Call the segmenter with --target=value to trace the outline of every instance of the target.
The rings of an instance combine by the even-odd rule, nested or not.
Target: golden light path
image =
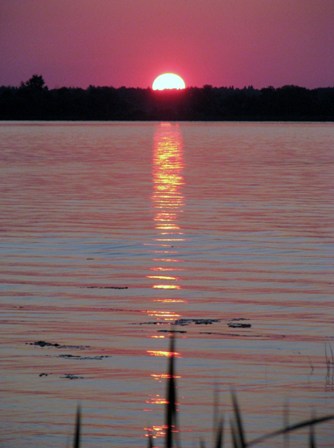
[[[157,231],[157,236],[155,240],[158,246],[154,260],[155,264],[151,268],[151,273],[146,277],[153,280],[152,288],[159,290],[180,290],[179,277],[181,270],[179,266],[180,262],[177,256],[176,247],[185,240],[179,224],[179,215],[183,212],[184,198],[182,190],[184,183],[183,170],[182,138],[178,124],[161,123],[157,129],[154,139],[153,166],[153,187],[152,202],[154,209],[154,224]],[[171,297],[159,296],[155,301],[170,303],[183,301],[178,297]],[[164,317],[161,311],[155,316],[172,321],[179,317],[174,312],[169,310]]]
[[[185,302],[179,294],[182,289],[180,282],[182,272],[181,261],[179,254],[179,248],[185,240],[180,224],[180,217],[183,211],[184,202],[183,189],[184,184],[183,171],[184,167],[183,156],[183,144],[179,124],[162,123],[157,126],[154,138],[153,153],[153,185],[152,202],[154,213],[153,220],[157,234],[154,240],[154,251],[153,264],[147,277],[152,283],[151,287],[156,293],[152,301],[157,304],[157,308],[147,311],[148,316],[155,318],[159,322],[173,322],[181,317],[175,310],[174,305]],[[166,427],[162,425],[152,425],[145,428],[145,432],[152,435],[156,440],[164,437]],[[159,394],[150,396],[146,402],[147,406],[163,406],[167,403],[164,397]],[[148,356],[159,357],[171,357],[171,352],[167,350],[147,350]],[[152,372],[151,376],[154,381],[164,382],[168,376],[166,373]],[[162,335],[152,335],[153,339],[166,338]],[[173,354],[179,357],[179,352]]]

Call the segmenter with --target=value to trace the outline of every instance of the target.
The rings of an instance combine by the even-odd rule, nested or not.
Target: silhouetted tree
[[[334,88],[307,89],[296,86],[284,86],[280,88],[269,87],[258,90],[250,86],[240,89],[232,87],[214,87],[206,84],[202,88],[192,87],[183,90],[155,91],[151,89],[131,88],[98,87],[90,86],[86,89],[65,87],[49,90],[42,76],[35,74],[28,81],[21,83],[20,88],[0,86],[0,120],[321,120],[334,121]]]
[[[43,76],[35,74],[29,79],[29,80],[24,83],[21,83],[21,88],[25,88],[33,90],[46,90],[48,89],[43,78]]]

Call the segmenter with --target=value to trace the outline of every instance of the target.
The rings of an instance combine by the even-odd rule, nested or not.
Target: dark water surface
[[[171,327],[177,332],[177,366],[183,446],[198,446],[199,437],[210,441],[214,389],[219,388],[221,406],[228,422],[231,411],[230,388],[237,391],[249,440],[283,425],[283,409],[288,407],[290,422],[334,412],[334,294],[334,128],[333,124],[243,123],[0,123],[1,194],[0,339],[0,446],[9,448],[38,447],[65,447],[72,437],[76,405],[81,402],[83,410],[83,447],[146,447],[146,432],[151,429],[157,445],[162,446],[168,338]],[[318,427],[316,434],[320,446],[332,446],[334,427],[329,423]],[[294,447],[305,446],[307,430],[292,437]],[[283,446],[280,438],[269,446]]]

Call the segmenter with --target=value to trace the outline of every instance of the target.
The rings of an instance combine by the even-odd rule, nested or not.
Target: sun
[[[151,88],[154,90],[178,89],[179,91],[180,89],[184,89],[186,86],[184,81],[179,75],[172,73],[166,73],[159,75],[154,81]]]

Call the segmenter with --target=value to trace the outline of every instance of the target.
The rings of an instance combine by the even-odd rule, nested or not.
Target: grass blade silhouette
[[[309,438],[309,448],[316,448],[315,433],[314,425],[310,425]],[[315,417],[315,412],[312,412],[313,420]]]
[[[234,430],[235,430],[235,434],[238,440],[238,446],[240,446],[240,448],[244,448],[247,447],[245,434],[242,421],[241,414],[237,400],[236,395],[234,391],[232,391],[232,402],[234,411],[235,421],[235,425],[236,423]]]
[[[149,433],[148,436],[148,446],[146,447],[150,448],[154,448],[154,446],[153,437],[151,433]]]
[[[216,432],[216,438],[214,448],[223,448],[224,434],[224,421],[223,416],[220,420],[219,424],[217,425]]]
[[[167,397],[166,412],[166,431],[165,448],[173,448],[173,437],[174,431],[177,431],[177,411],[176,404],[177,400],[176,393],[175,370],[175,338],[173,334],[170,339],[170,353],[168,369]],[[175,438],[177,442],[177,437],[175,437]]]
[[[213,440],[213,448],[222,448],[223,446],[224,432],[224,420],[219,410],[220,402],[219,397],[219,393],[217,384],[215,384],[214,391],[213,402],[214,400],[213,409],[213,430],[212,434]]]
[[[316,448],[315,436],[314,427],[313,425],[310,426],[309,441],[309,448]]]
[[[232,444],[233,448],[240,448],[240,446],[238,442],[237,432],[236,427],[234,420],[231,419],[230,423],[231,427],[231,432]]]
[[[334,415],[330,415],[328,416],[317,418],[313,418],[309,420],[307,420],[294,424],[282,429],[272,432],[253,440],[249,442],[248,442],[247,446],[253,446],[266,440],[270,438],[285,434],[285,433],[294,431],[301,428],[310,427],[327,421],[334,420]]]
[[[201,439],[200,440],[200,448],[206,448],[205,442]]]
[[[76,420],[75,432],[74,437],[73,448],[80,448],[80,443],[81,425],[81,409],[79,405],[77,409]]]

